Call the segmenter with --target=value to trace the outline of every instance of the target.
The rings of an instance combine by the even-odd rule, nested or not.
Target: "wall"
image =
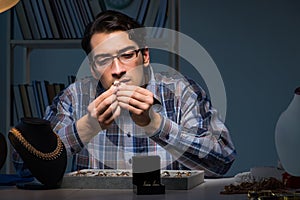
[[[181,32],[191,37],[204,47],[216,64],[221,74],[225,86],[227,98],[227,111],[226,124],[230,131],[238,153],[237,160],[227,175],[231,175],[241,172],[248,171],[251,167],[260,166],[275,166],[277,162],[277,156],[274,141],[274,131],[277,120],[280,114],[288,105],[293,95],[294,89],[300,85],[300,66],[299,46],[300,24],[300,2],[289,0],[246,0],[242,1],[236,0],[185,0],[181,1],[180,28]],[[32,74],[32,79],[47,79],[51,77],[52,81],[65,80],[66,75],[75,71],[85,56],[81,50],[61,51],[56,52],[52,50],[35,50],[32,55],[32,70],[38,72]],[[197,79],[199,78],[194,68],[182,60],[181,65],[181,72]],[[3,65],[5,37],[1,30],[1,68]],[[0,23],[5,25],[4,14],[0,14]],[[48,68],[52,71],[39,71]],[[62,65],[57,63],[66,60]],[[65,69],[61,74],[61,69]]]
[[[270,0],[263,1],[257,0],[248,0],[244,1],[232,0],[221,1],[215,0],[189,0],[188,3],[181,3],[181,31],[198,41],[208,52],[212,57],[221,73],[225,85],[227,98],[227,114],[226,123],[231,133],[238,152],[238,157],[229,174],[246,171],[255,166],[273,166],[277,164],[277,156],[274,144],[274,131],[277,120],[283,110],[287,107],[293,96],[294,89],[300,85],[300,55],[300,37],[300,1]],[[191,16],[196,16],[191,22]]]

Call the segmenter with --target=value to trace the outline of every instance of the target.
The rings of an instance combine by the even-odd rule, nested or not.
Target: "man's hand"
[[[120,107],[118,104],[116,93],[117,91],[116,86],[112,85],[109,89],[97,97],[88,107],[88,112],[89,110],[90,117],[97,119],[100,125],[102,130],[107,129],[111,124],[114,120],[114,119],[120,115]]]
[[[128,110],[131,114],[132,120],[138,125],[147,128],[150,126],[149,132],[153,132],[158,129],[161,121],[161,118],[159,114],[154,112],[151,108],[153,106],[154,102],[154,97],[153,93],[146,89],[141,87],[131,85],[121,84],[120,84],[117,89],[116,95],[117,97],[118,105],[123,109]]]

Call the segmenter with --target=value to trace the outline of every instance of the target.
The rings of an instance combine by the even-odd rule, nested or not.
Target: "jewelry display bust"
[[[8,135],[8,137],[12,145],[20,156],[34,177],[44,185],[50,187],[59,187],[62,181],[63,175],[64,175],[67,163],[67,159],[66,150],[62,142],[57,134],[53,132],[49,121],[43,119],[35,118],[22,118],[20,123],[11,129]]]

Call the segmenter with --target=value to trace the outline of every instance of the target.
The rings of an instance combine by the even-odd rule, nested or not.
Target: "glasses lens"
[[[131,61],[132,60],[137,57],[137,51],[135,50],[127,52],[126,52],[120,55],[119,58],[121,62],[123,62],[127,63]]]
[[[133,50],[120,54],[116,56],[106,57],[98,57],[94,58],[94,63],[96,68],[101,69],[99,68],[104,68],[112,64],[114,58],[118,58],[120,62],[124,63],[128,63],[137,58],[138,52],[141,50],[137,49],[139,50]]]
[[[112,63],[113,58],[112,57],[108,57],[104,58],[99,57],[95,59],[95,64],[97,68],[102,68],[108,66]]]

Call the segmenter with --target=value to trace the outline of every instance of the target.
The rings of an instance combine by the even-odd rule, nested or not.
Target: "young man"
[[[121,13],[113,11],[107,11],[98,15],[94,22],[87,28],[82,42],[82,46],[89,58],[92,77],[81,79],[72,84],[53,100],[53,104],[46,111],[45,119],[50,120],[54,131],[59,134],[66,147],[68,154],[73,157],[72,170],[91,168],[105,169],[109,168],[118,169],[131,169],[131,156],[136,155],[159,155],[161,159],[161,166],[165,169],[205,169],[205,176],[219,176],[226,173],[235,159],[235,150],[228,131],[222,122],[218,120],[215,109],[210,105],[210,101],[203,90],[193,81],[154,73],[150,63],[150,54],[144,40],[143,31],[137,31],[142,26],[129,17]]]

